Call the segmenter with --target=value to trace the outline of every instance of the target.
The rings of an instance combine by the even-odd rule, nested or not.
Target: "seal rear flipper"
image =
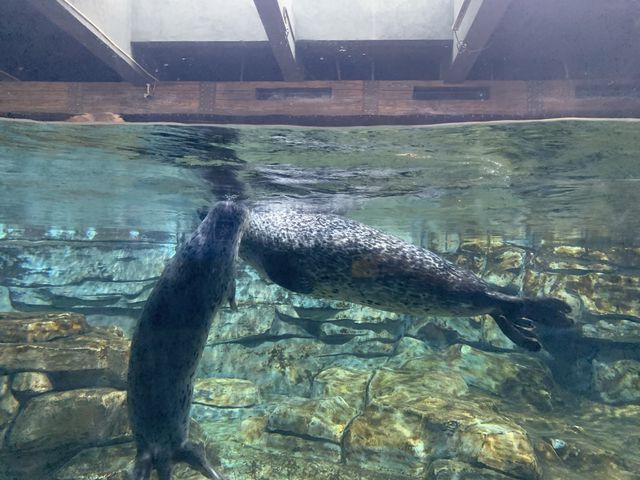
[[[216,480],[225,480],[225,478],[214,469],[211,466],[206,457],[204,449],[200,444],[192,442],[186,442],[180,449],[176,451],[173,457],[173,461],[186,463],[209,479]]]
[[[171,461],[167,458],[159,458],[154,461],[154,466],[157,472],[158,480],[171,480]]]
[[[148,452],[142,454],[138,453],[136,457],[134,466],[133,471],[131,477],[132,480],[148,480],[150,477],[152,467],[152,463],[151,456]]]
[[[569,328],[573,326],[573,321],[566,315],[571,311],[571,307],[561,300],[554,298],[523,298],[522,315],[533,320],[535,323],[543,325],[550,328]]]
[[[517,345],[531,351],[539,351],[541,346],[535,332],[535,326],[531,320],[525,317],[510,319],[504,315],[499,313],[492,313],[491,316],[504,334],[513,342]]]
[[[503,333],[516,344],[532,351],[539,351],[541,346],[536,333],[541,327],[548,329],[566,329],[572,326],[573,322],[567,315],[571,310],[570,306],[561,300],[553,298],[524,298],[511,296],[496,292],[490,292],[486,294],[495,301],[499,302],[498,310],[491,314]]]

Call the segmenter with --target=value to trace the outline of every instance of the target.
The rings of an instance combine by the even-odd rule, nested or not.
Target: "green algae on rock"
[[[284,433],[305,438],[315,438],[335,443],[340,445],[345,430],[357,413],[340,395],[318,399],[298,398],[291,398],[279,404],[269,415],[266,428],[269,432]]]
[[[45,373],[37,372],[21,372],[12,376],[11,388],[16,396],[30,397],[45,393],[53,390],[53,386],[49,377]]]
[[[234,378],[207,378],[194,381],[194,386],[193,403],[201,404],[207,406],[229,408],[244,408],[253,406],[260,403],[260,395],[257,387],[253,382],[246,380]]]
[[[602,362],[595,359],[592,363],[593,369],[592,388],[597,397],[603,401],[610,404],[635,403],[640,403],[640,362],[633,360],[619,360],[611,362]]]

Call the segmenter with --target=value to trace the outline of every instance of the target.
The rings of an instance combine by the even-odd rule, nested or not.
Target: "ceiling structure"
[[[322,0],[165,0],[160,8],[155,0],[5,0],[0,3],[0,80],[152,83],[157,81],[440,80],[455,83],[471,80],[629,79],[640,79],[640,0],[536,0]]]

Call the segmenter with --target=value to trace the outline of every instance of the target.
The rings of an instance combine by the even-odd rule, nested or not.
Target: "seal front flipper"
[[[302,259],[298,259],[294,254],[287,252],[270,252],[263,255],[263,262],[262,266],[269,279],[281,286],[296,293],[309,294],[313,292],[314,286],[313,280],[304,269]]]
[[[209,479],[218,480],[225,480],[225,478],[214,469],[208,462],[204,449],[201,444],[190,442],[186,442],[182,447],[175,452],[174,457],[174,461],[180,461],[186,463]]]

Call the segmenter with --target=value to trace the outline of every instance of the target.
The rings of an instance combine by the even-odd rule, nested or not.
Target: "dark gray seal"
[[[518,345],[533,351],[541,349],[536,333],[536,323],[552,327],[568,327],[572,322],[566,317],[571,308],[561,300],[550,298],[524,298],[503,293],[471,272],[457,266],[430,251],[352,220],[334,215],[306,214],[283,210],[251,213],[250,221],[240,246],[240,256],[264,276],[283,287],[292,291],[325,298],[353,302],[388,311],[422,315],[474,315],[488,313],[493,317],[505,335]]]
[[[240,239],[248,218],[248,211],[244,206],[233,202],[220,202],[212,207],[203,221],[187,242],[180,247],[161,275],[146,303],[133,335],[128,374],[128,409],[137,447],[137,453],[133,474],[133,480],[148,479],[152,468],[157,469],[159,480],[171,480],[171,463],[183,461],[213,480],[223,478],[209,464],[201,447],[188,441],[188,426],[193,388],[193,378],[205,345],[212,318],[223,303],[228,300],[233,304],[235,289],[235,267]]]

